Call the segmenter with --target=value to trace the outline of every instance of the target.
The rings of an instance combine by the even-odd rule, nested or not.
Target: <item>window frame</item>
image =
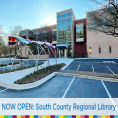
[[[109,53],[112,53],[112,49],[110,45],[109,48]]]
[[[101,54],[101,46],[99,46],[99,54]]]

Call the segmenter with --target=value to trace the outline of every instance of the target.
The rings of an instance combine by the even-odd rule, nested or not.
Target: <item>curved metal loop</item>
[[[28,60],[30,57],[32,55],[34,59],[36,64],[35,65],[34,72],[37,66],[37,71],[38,69],[38,60],[42,51],[44,51],[45,55],[47,56],[48,66],[50,66],[49,60],[50,54],[50,49],[52,51],[54,55],[56,60],[56,65],[57,63],[56,55],[56,51],[54,52],[52,48],[49,46],[45,44],[44,46],[48,48],[49,55],[47,54],[43,46],[42,45],[42,44],[37,43],[39,42],[35,42],[33,43],[37,44],[37,48],[36,46],[38,53],[37,59],[36,60],[33,54],[34,49],[35,51],[35,47],[31,52],[31,49],[25,44],[23,43],[25,42],[20,41],[25,45],[21,47],[17,53],[14,60],[13,60],[12,64],[12,68],[13,66],[14,61],[16,58],[16,57],[23,47],[26,46],[25,51],[25,56],[27,57],[26,53],[26,49],[28,49],[30,52],[29,58],[27,60],[28,63]],[[41,49],[40,53],[39,51],[38,45],[39,45]]]
[[[28,59],[26,53],[26,49],[28,48],[25,48],[25,54],[27,62],[27,67],[28,65]]]
[[[32,55],[35,61],[36,64],[36,62],[36,60],[32,52],[27,45],[26,45],[28,49]],[[36,66],[35,64],[35,68],[36,68]],[[35,71],[35,69],[33,70]]]
[[[21,50],[24,46],[22,46],[17,53],[14,59],[12,62],[12,68],[13,66],[14,61],[16,58],[16,57]]]
[[[52,51],[54,55],[56,60],[56,65],[57,63],[56,53],[55,51],[55,54],[53,50],[49,45],[49,47]],[[56,49],[55,48],[55,50],[56,50]]]
[[[32,54],[33,53],[36,47],[32,50]],[[28,60],[30,58],[31,54],[30,52],[30,54]]]
[[[41,45],[41,47],[45,53],[47,57],[48,61],[48,64],[50,67],[49,58],[43,47]]]

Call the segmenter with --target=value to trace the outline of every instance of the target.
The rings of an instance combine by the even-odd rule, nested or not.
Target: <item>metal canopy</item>
[[[60,49],[64,49],[70,47],[66,44],[59,44],[55,46]]]

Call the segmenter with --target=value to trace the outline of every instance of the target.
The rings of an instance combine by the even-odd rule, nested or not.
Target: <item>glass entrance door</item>
[[[61,57],[64,57],[65,56],[64,51],[64,49],[61,49],[60,53],[61,51]]]

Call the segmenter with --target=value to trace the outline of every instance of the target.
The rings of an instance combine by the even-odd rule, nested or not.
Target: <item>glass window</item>
[[[42,34],[42,41],[47,41],[48,43],[48,31],[43,31]]]
[[[21,36],[24,35],[28,34],[30,32],[27,30],[23,31],[20,32]]]
[[[91,29],[91,23],[89,23],[89,29]]]
[[[59,19],[67,17],[72,16],[72,12],[69,13],[57,16],[57,19]]]
[[[89,47],[89,54],[91,54],[91,47]]]
[[[79,27],[76,27],[76,38],[83,38],[84,37],[83,30],[83,26]]]
[[[108,25],[109,25],[111,25],[111,20],[110,19]],[[110,30],[110,26],[109,27]]]
[[[109,46],[109,53],[111,53],[111,46]]]
[[[52,41],[56,41],[56,31],[52,31]]]
[[[101,46],[99,46],[99,55],[101,52]]]
[[[105,24],[106,26],[106,21],[104,19],[103,25],[104,23],[104,28],[106,28]]]
[[[70,45],[71,44],[72,46],[72,43],[70,43],[72,40],[72,17],[67,18],[63,19],[57,21],[57,44],[66,44]]]
[[[96,24],[94,22],[94,29],[96,29]]]

